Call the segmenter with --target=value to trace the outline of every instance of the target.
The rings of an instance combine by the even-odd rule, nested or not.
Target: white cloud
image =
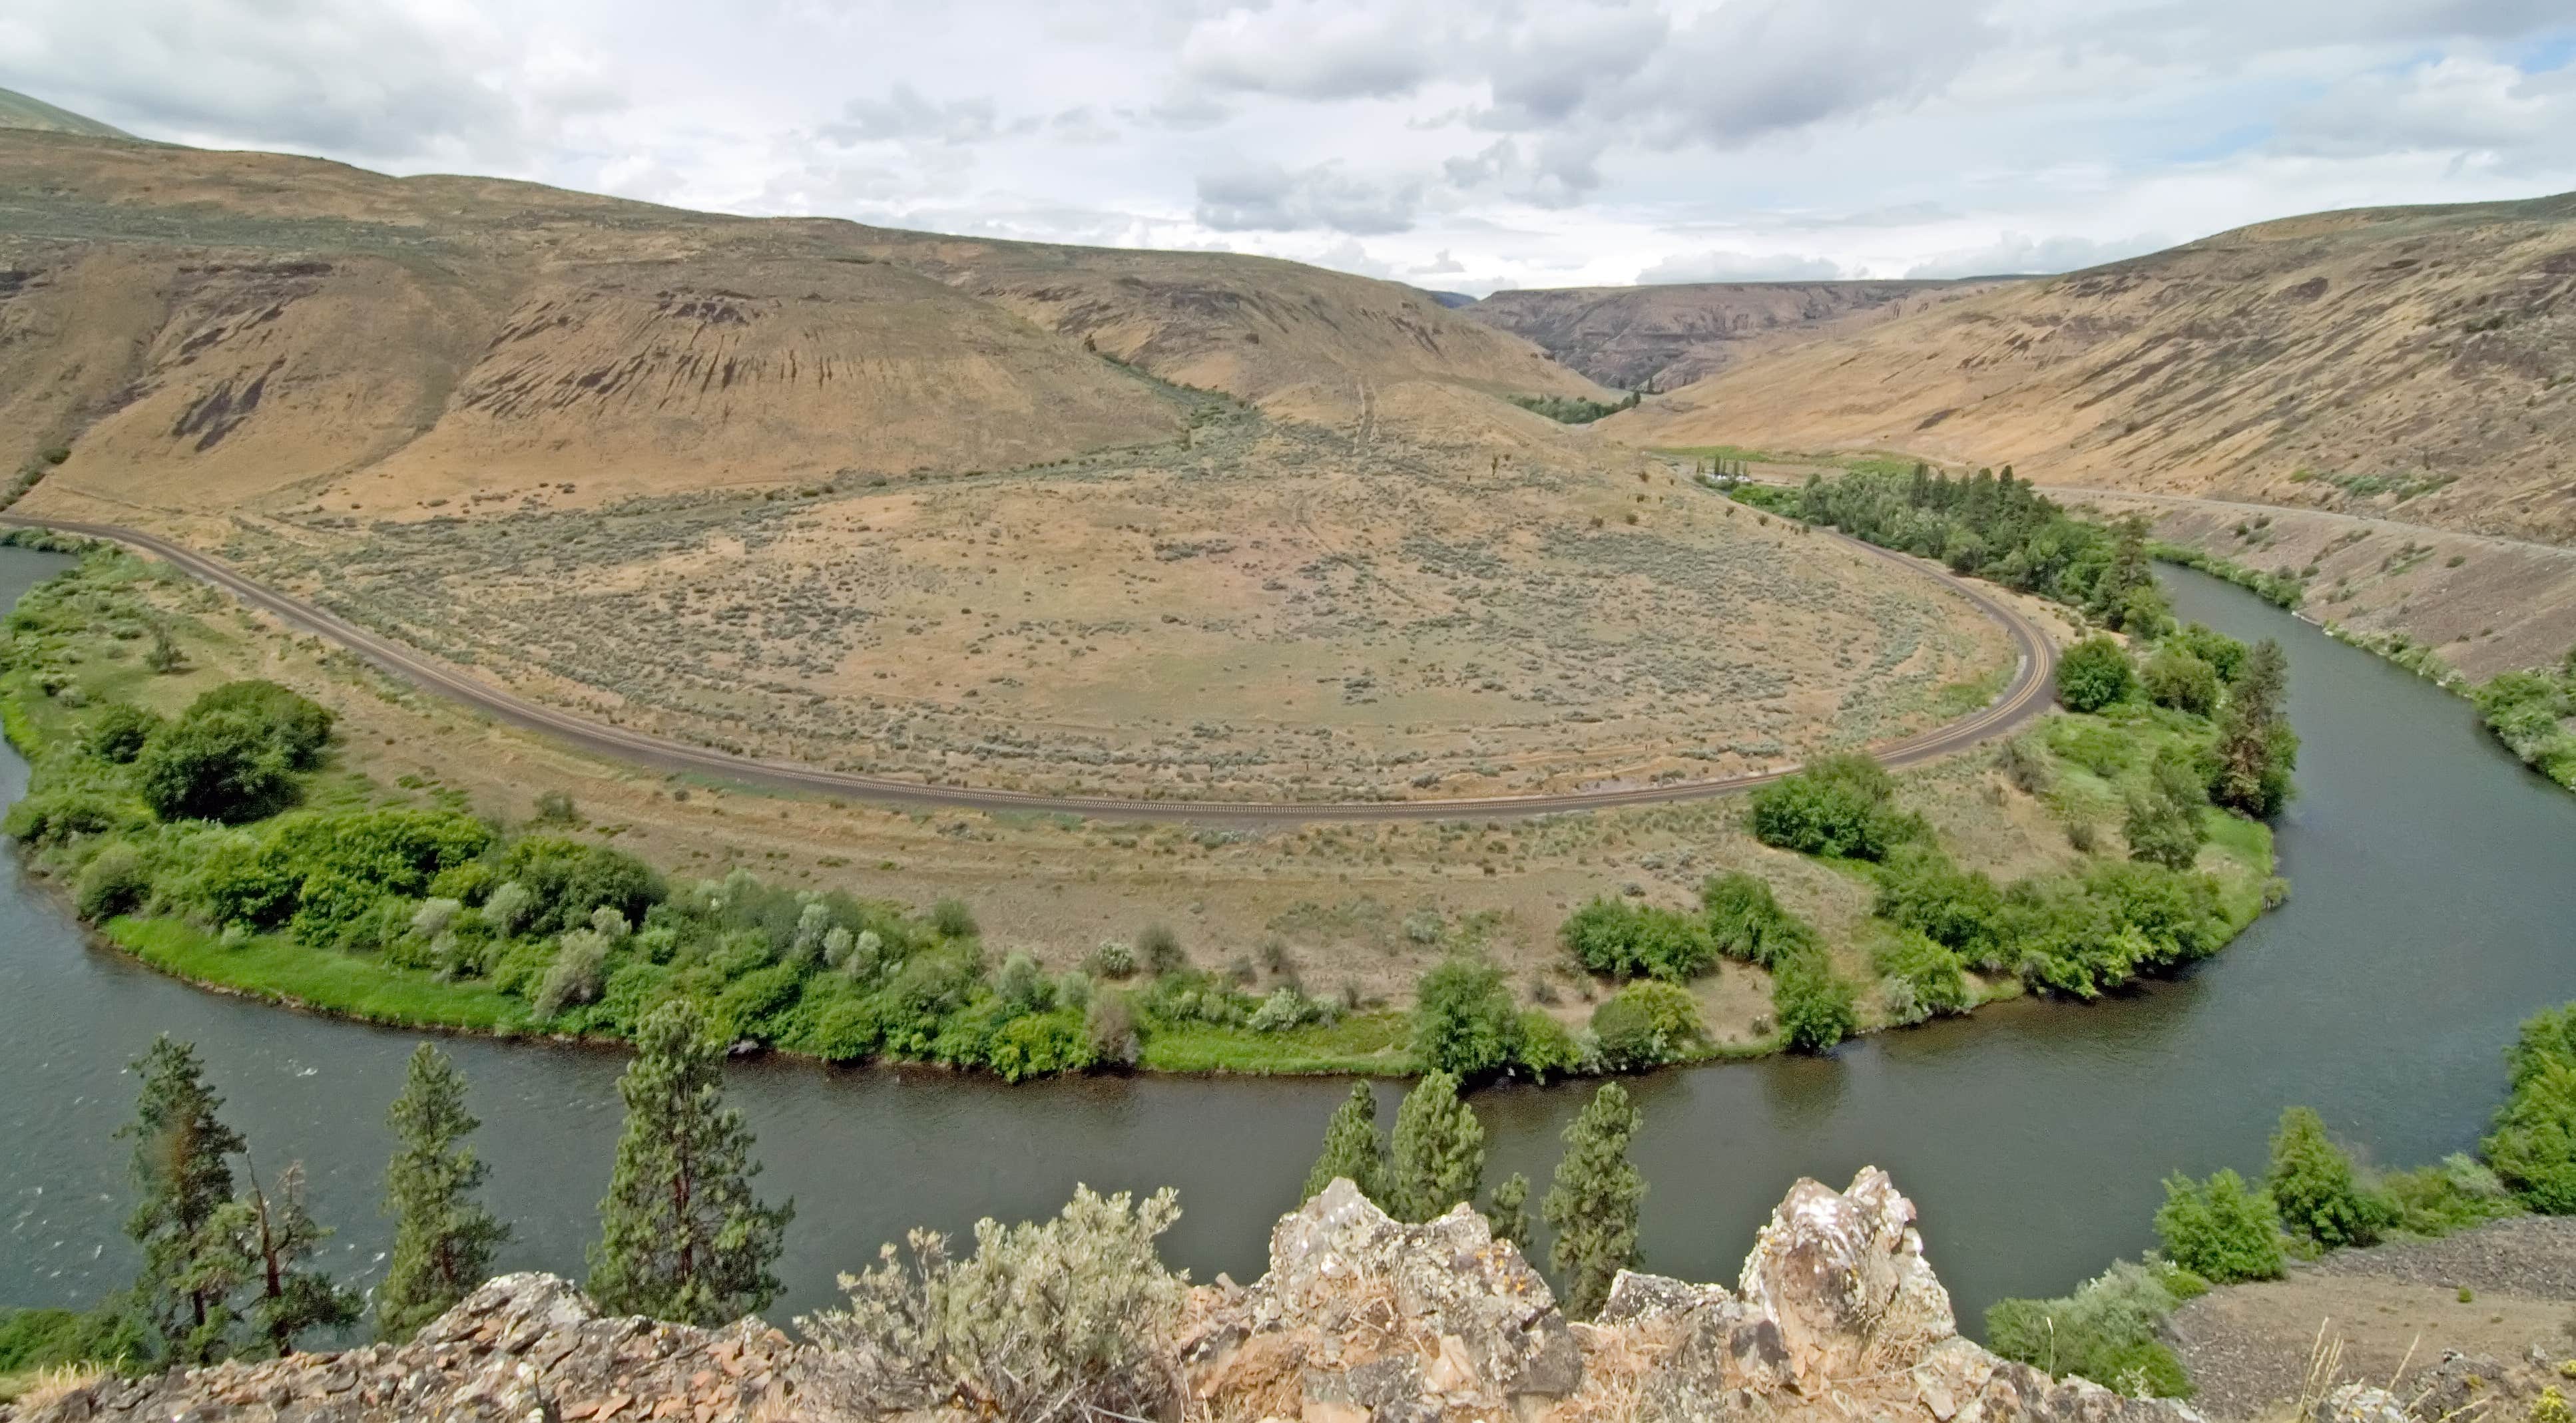
[[[2147,234],[2108,242],[2073,236],[2037,238],[2007,231],[1987,245],[1949,251],[1906,269],[1905,277],[1918,279],[2061,273],[2143,254],[2171,245],[2169,238]]]
[[[1694,254],[1678,254],[1664,259],[1636,273],[1636,284],[1652,284],[1838,280],[1846,275],[1841,265],[1828,259],[1781,254],[1751,254],[1728,251],[1710,251]]]
[[[1358,235],[1381,235],[1409,230],[1422,200],[1419,184],[1379,182],[1349,175],[1329,164],[1296,171],[1270,166],[1201,176],[1198,180],[1196,214],[1198,222],[1217,231],[1293,231],[1323,229]]]

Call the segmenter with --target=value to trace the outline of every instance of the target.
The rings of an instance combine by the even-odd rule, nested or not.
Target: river
[[[1969,1324],[1999,1295],[2061,1292],[2111,1259],[2146,1247],[2163,1172],[2260,1168],[2267,1132],[2285,1103],[2308,1103],[2371,1159],[2406,1166],[2472,1146],[2502,1088],[2500,1051],[2521,1017],[2576,996],[2576,800],[2524,769],[2480,730],[2467,704],[2214,578],[2166,570],[2179,610],[2239,637],[2277,636],[2292,653],[2292,716],[2305,741],[2296,800],[2277,838],[2294,897],[2198,972],[2090,1007],[2023,1002],[1850,1045],[1832,1057],[1709,1066],[1632,1081],[1646,1121],[1635,1156],[1649,1182],[1642,1241],[1649,1269],[1728,1282],[1766,1212],[1801,1174],[1840,1184],[1861,1164],[1881,1164],[1920,1205],[1928,1252]],[[1320,1080],[1089,1079],[1010,1086],[923,1070],[846,1070],[771,1060],[734,1066],[730,1088],[759,1135],[765,1193],[795,1198],[780,1316],[830,1303],[834,1279],[916,1224],[962,1232],[981,1214],[1013,1219],[1052,1212],[1080,1181],[1101,1189],[1176,1186],[1185,1212],[1164,1253],[1196,1278],[1257,1276],[1274,1216],[1290,1208],[1344,1083]],[[264,1172],[292,1158],[306,1163],[337,1270],[372,1279],[390,1232],[376,1208],[390,1139],[381,1121],[417,1035],[326,1021],[193,990],[87,945],[68,915],[0,855],[0,1303],[81,1304],[131,1278],[125,1145],[110,1135],[132,1109],[128,1062],[162,1031],[196,1042]],[[617,1131],[614,1052],[457,1038],[447,1045],[471,1081],[493,1205],[519,1232],[502,1264],[579,1275]],[[1473,1100],[1494,1136],[1489,1178],[1525,1169],[1543,1189],[1560,1131],[1589,1087],[1487,1091]],[[64,560],[0,548],[0,607]],[[24,762],[0,751],[0,801],[24,793]],[[1379,1087],[1386,1122],[1399,1088]]]

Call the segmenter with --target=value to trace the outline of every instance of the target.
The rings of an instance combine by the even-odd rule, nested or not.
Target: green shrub
[[[1519,1027],[1518,1065],[1538,1082],[1573,1075],[1584,1068],[1584,1052],[1574,1034],[1552,1015],[1534,1008],[1522,1011]]]
[[[2245,643],[2219,633],[2203,624],[2195,622],[2181,628],[2165,639],[2166,646],[2191,655],[2209,666],[2222,684],[2232,684],[2240,674],[2249,651]]]
[[[1713,947],[1722,955],[1771,970],[1788,956],[1814,949],[1819,942],[1813,928],[1780,905],[1767,881],[1739,871],[1712,877],[1702,885],[1701,896],[1707,935]]]
[[[2493,1170],[2464,1153],[2453,1153],[2438,1164],[2382,1175],[2379,1190],[2394,1209],[2393,1230],[2415,1235],[2437,1237],[2517,1213],[2519,1206]]]
[[[1414,1055],[1425,1071],[1445,1071],[1469,1080],[1504,1069],[1516,1061],[1520,1050],[1519,1018],[1501,969],[1467,959],[1451,959],[1428,971],[1418,983],[1413,1029]]]
[[[2497,1111],[2491,1132],[2482,1143],[2483,1154],[2498,1176],[2529,1209],[2552,1215],[2576,1214],[2576,1066],[2551,1058],[2521,1077],[2504,1106]]]
[[[2272,1138],[2270,1162],[2264,1185],[2286,1229],[2326,1249],[2371,1245],[2394,1222],[2395,1204],[2362,1190],[2348,1155],[2328,1137],[2323,1121],[2313,1109],[2295,1106],[2286,1109]]]
[[[2218,708],[2222,682],[2215,668],[2196,655],[2169,640],[2146,663],[2140,673],[2140,684],[2152,703],[2198,716],[2208,717]]]
[[[1852,984],[1836,972],[1828,956],[1819,949],[1791,957],[1775,972],[1773,990],[1773,1016],[1785,1044],[1796,1051],[1823,1052],[1852,1035],[1857,1026],[1856,992]]]
[[[81,918],[94,924],[141,908],[151,894],[154,882],[141,854],[132,846],[122,842],[105,845],[78,874],[74,887],[75,910]]]
[[[11,838],[36,849],[57,848],[78,836],[105,833],[119,828],[125,818],[113,801],[101,794],[77,790],[42,790],[29,794],[10,806],[0,825]]]
[[[932,930],[946,939],[964,939],[976,937],[979,933],[979,928],[971,909],[961,900],[951,897],[943,897],[934,903],[930,916]]]
[[[1015,1083],[1030,1077],[1085,1071],[1096,1061],[1083,1011],[1067,1008],[1012,1018],[996,1031],[986,1053],[988,1067],[1006,1080]]]
[[[1698,918],[1659,907],[1633,905],[1598,896],[1569,916],[1560,929],[1560,943],[1589,972],[1619,979],[1650,977],[1681,983],[1709,971],[1718,956],[1704,925]]]
[[[1754,834],[1766,844],[1809,854],[1870,860],[1882,860],[1896,845],[1925,837],[1929,830],[1919,818],[1894,809],[1894,781],[1874,759],[1861,752],[1825,756],[1804,770],[1754,792],[1749,814]]]
[[[1188,959],[1175,933],[1166,925],[1156,923],[1148,926],[1138,937],[1137,948],[1142,955],[1148,972],[1158,977],[1180,972],[1188,968]]]
[[[2168,748],[2151,766],[2147,787],[2130,795],[2123,831],[2132,859],[2179,870],[2191,869],[2206,838],[2204,776],[2178,748]]]
[[[1988,1308],[1985,1317],[1986,1345],[2000,1356],[2032,1365],[2059,1378],[2078,1375],[2130,1396],[2189,1397],[2192,1389],[2178,1359],[2162,1339],[2162,1326],[2180,1301],[2153,1269],[2123,1260],[2067,1297],[2052,1299],[2003,1299]]]
[[[1641,1071],[1691,1058],[1706,1050],[1707,1032],[1695,1001],[1686,990],[1665,982],[1642,981],[1629,984],[1596,1008],[1590,1023],[1605,1070],[1617,1072]]]
[[[109,703],[85,729],[80,743],[85,753],[113,764],[131,764],[152,737],[165,726],[163,719],[148,710],[126,703]]]
[[[2078,641],[2062,655],[2055,675],[2060,699],[2068,709],[2081,713],[2092,713],[2128,699],[2137,688],[2137,676],[2126,651],[2114,639],[2099,635]]]
[[[1985,873],[1962,871],[1934,845],[1911,845],[1890,856],[1879,870],[1873,914],[1903,928],[1920,933],[1955,952],[1965,962],[1983,967],[2000,967],[2008,961],[2004,950],[2011,933],[2005,923],[2003,895]]]
[[[137,794],[163,820],[195,819],[239,823],[268,817],[292,804],[298,795],[288,756],[273,743],[267,729],[242,713],[193,714],[153,736],[135,759],[133,782]]]
[[[1890,1014],[1896,1022],[1911,1024],[1936,1016],[1964,1013],[1969,1006],[1969,990],[1958,954],[1950,948],[1918,932],[1902,931],[1881,943],[1873,953],[1873,967],[1887,980],[1886,997]]]
[[[107,1307],[85,1312],[56,1308],[0,1308],[0,1375],[89,1363],[114,1366],[149,1358],[149,1344],[132,1315]]]
[[[308,770],[318,766],[331,736],[335,718],[329,710],[271,681],[244,680],[226,683],[202,694],[182,713],[181,724],[212,717],[240,717],[258,730],[264,740],[284,757],[289,769]]]
[[[2223,1169],[2201,1183],[2177,1173],[2164,1182],[2165,1200],[2153,1220],[2165,1257],[2179,1267],[2217,1284],[2279,1278],[2284,1270],[2284,1256],[2279,1218],[2270,1197],[2249,1187],[2234,1170]]]
[[[495,871],[503,881],[518,884],[529,898],[516,933],[550,934],[586,924],[598,908],[615,908],[630,924],[642,922],[653,906],[667,899],[668,889],[659,874],[636,857],[612,849],[560,837],[534,836],[515,841],[502,855]]]

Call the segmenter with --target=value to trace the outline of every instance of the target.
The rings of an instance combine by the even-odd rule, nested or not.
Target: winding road
[[[773,790],[850,798],[914,808],[1070,814],[1105,820],[1180,822],[1218,826],[1273,826],[1323,822],[1431,821],[1533,816],[1695,800],[1739,792],[1784,778],[1798,767],[1712,779],[1532,796],[1315,803],[1180,801],[1065,795],[937,785],[855,774],[728,753],[579,717],[475,680],[313,605],[255,582],[224,563],[153,535],[121,526],[0,514],[0,524],[110,541],[156,556],[290,625],[337,643],[389,673],[518,727],[551,736],[586,752],[667,771],[700,773]],[[1952,588],[2005,628],[2016,646],[2019,662],[2007,689],[1984,708],[1955,722],[1869,748],[1884,764],[1897,767],[1932,760],[2018,728],[2048,708],[2053,699],[2054,645],[2040,627],[2001,597],[1935,565],[1819,529],[1815,532]]]

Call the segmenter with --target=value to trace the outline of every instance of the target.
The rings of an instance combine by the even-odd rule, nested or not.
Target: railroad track
[[[584,718],[487,685],[300,599],[259,584],[221,561],[147,533],[121,526],[0,514],[0,525],[33,528],[119,543],[157,557],[292,626],[332,641],[401,679],[479,710],[501,722],[556,738],[581,750],[666,771],[704,774],[774,790],[842,797],[915,808],[1068,814],[1104,820],[1178,822],[1218,826],[1270,826],[1325,822],[1431,821],[1525,817],[1696,800],[1731,794],[1779,780],[1799,769],[1794,765],[1732,777],[1545,795],[1391,801],[1315,802],[1213,802],[1064,795],[942,785],[850,773],[730,753]],[[1902,766],[1933,760],[2016,729],[2047,709],[2053,699],[2054,647],[2042,629],[1999,596],[1938,566],[1818,529],[1825,536],[1954,589],[2008,631],[2020,659],[2006,690],[1984,708],[1952,723],[1869,748],[1885,765]]]

